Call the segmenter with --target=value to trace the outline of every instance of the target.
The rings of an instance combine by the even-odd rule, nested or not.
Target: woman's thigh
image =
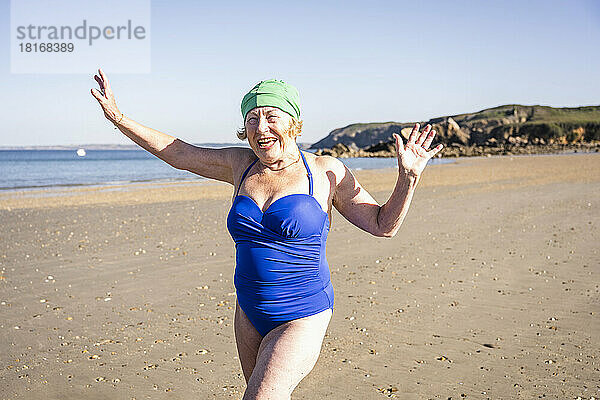
[[[237,348],[240,361],[246,382],[248,383],[249,380],[255,365],[260,345],[263,338],[251,323],[244,312],[236,301],[236,307],[234,321],[234,328]]]
[[[244,399],[287,399],[299,383],[313,368],[319,356],[324,336],[333,312],[329,309],[315,315],[287,322],[274,329],[265,336],[261,342],[253,372],[249,380]]]

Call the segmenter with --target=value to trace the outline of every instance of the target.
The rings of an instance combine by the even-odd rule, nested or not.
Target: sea
[[[7,191],[84,186],[121,184],[159,183],[181,181],[195,181],[206,179],[187,171],[177,170],[151,154],[141,149],[131,150],[86,150],[82,151],[77,149],[67,150],[0,150],[0,191]],[[345,158],[340,160],[352,170],[390,168],[397,167],[397,158]],[[453,162],[448,159],[434,159],[429,162],[435,164]]]

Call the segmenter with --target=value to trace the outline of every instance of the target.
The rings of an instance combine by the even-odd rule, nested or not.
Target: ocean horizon
[[[187,171],[177,170],[141,148],[125,149],[97,150],[75,146],[71,149],[26,149],[12,150],[0,149],[0,191],[9,191],[84,186],[123,184],[177,182],[203,180],[207,179]],[[356,170],[365,169],[392,168],[397,166],[397,158],[346,158],[341,160],[348,168]],[[452,159],[432,159],[430,164],[452,163]],[[85,154],[78,155],[77,149],[85,149]],[[212,147],[222,147],[223,144],[212,144]]]

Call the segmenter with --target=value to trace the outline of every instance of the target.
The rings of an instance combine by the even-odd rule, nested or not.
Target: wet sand
[[[334,214],[327,250],[336,297],[334,314],[316,367],[294,392],[292,399],[417,399],[600,398],[600,278],[600,213],[600,154],[524,156],[457,159],[455,163],[427,167],[401,231],[392,239],[373,238]],[[241,398],[245,385],[236,351],[233,330],[234,289],[233,284],[234,246],[224,224],[232,192],[230,185],[202,181],[198,183],[122,186],[0,193],[0,393],[2,399],[202,399]],[[359,181],[381,202],[386,200],[397,176],[393,170],[357,171]]]

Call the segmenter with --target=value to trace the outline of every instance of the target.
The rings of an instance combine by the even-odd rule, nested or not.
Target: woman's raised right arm
[[[240,156],[241,148],[235,148],[213,149],[194,146],[169,135],[140,124],[121,113],[116,105],[115,98],[110,86],[108,79],[100,68],[99,74],[94,76],[101,89],[92,89],[91,92],[101,106],[106,118],[110,121],[124,134],[141,147],[177,169],[187,170],[201,176],[227,182],[233,184],[233,170],[232,166]]]

